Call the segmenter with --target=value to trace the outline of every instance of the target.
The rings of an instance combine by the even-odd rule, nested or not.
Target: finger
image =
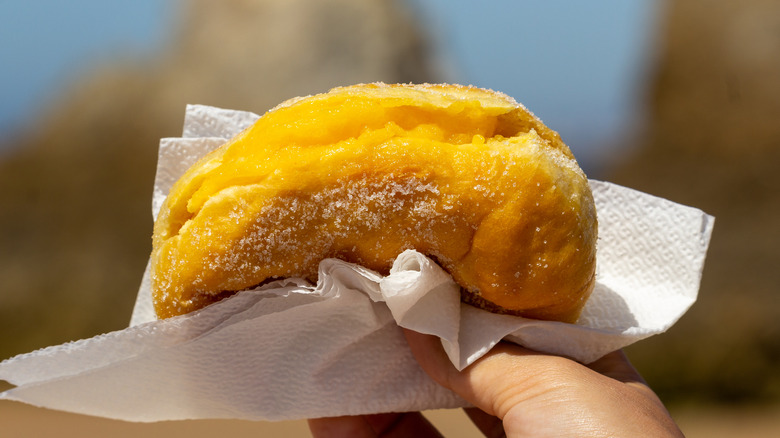
[[[388,413],[357,416],[348,416],[312,419],[308,420],[310,430],[315,438],[343,437],[345,436],[362,438],[387,437],[405,437],[409,436],[422,437],[441,437],[441,433],[423,416],[418,411],[408,413]]]
[[[633,366],[625,354],[622,350],[617,350],[587,365],[591,369],[598,373],[623,383],[628,386],[639,392],[646,398],[653,401],[660,409],[667,410],[661,400],[649,386],[639,373]]]
[[[404,329],[405,336],[414,356],[425,372],[439,384],[453,391],[477,407],[464,409],[464,410],[474,424],[486,437],[503,436],[504,432],[501,420],[488,413],[483,405],[476,402],[476,398],[471,396],[471,391],[462,387],[460,374],[452,364],[441,346],[440,339],[434,336],[424,335],[410,330]]]
[[[308,420],[308,426],[314,438],[332,438],[348,436],[359,438],[373,438],[377,436],[372,427],[360,416],[343,416],[341,417],[334,417],[311,419]]]
[[[502,421],[496,417],[488,414],[477,408],[464,408],[464,410],[472,422],[486,438],[499,437],[504,437],[505,433]]]
[[[451,364],[437,337],[404,330],[411,351],[424,371],[439,384],[452,390],[463,398],[488,414],[501,418],[511,408],[527,399],[538,395],[535,391],[551,387],[550,383],[539,384],[542,379],[554,380],[558,377],[577,370],[581,365],[567,359],[546,355],[509,343],[499,343],[491,351],[471,365],[460,372]],[[506,382],[513,382],[508,388]]]
[[[612,353],[593,363],[590,368],[567,358],[535,352],[513,344],[501,342],[481,358],[460,372],[450,363],[438,338],[404,330],[411,350],[423,370],[442,386],[450,389],[486,413],[500,418],[507,434],[534,436],[542,432],[550,432],[552,427],[568,436],[584,436],[583,427],[597,436],[608,430],[628,436],[679,436],[679,430],[659,399],[641,379],[621,351]]]
[[[608,354],[586,366],[599,373],[625,383],[633,382],[645,384],[644,380],[635,368],[631,364],[627,357],[621,349]]]

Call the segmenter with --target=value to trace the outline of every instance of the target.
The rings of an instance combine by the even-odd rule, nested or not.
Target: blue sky
[[[98,65],[102,61],[120,56],[142,55],[151,52],[161,44],[168,35],[166,27],[172,20],[173,2],[169,0],[141,0],[125,1],[103,0],[0,0],[0,138],[27,122],[50,99],[57,96],[60,89],[75,80],[78,75]]]
[[[605,0],[594,2],[571,0],[526,1],[498,0],[483,2],[459,0],[414,0],[430,23],[454,73],[453,80],[502,91],[524,104],[550,127],[558,131],[580,159],[596,169],[601,155],[611,153],[610,144],[633,129],[641,115],[646,83],[650,75],[653,61],[655,30],[658,24],[659,2],[648,0]]]
[[[653,56],[652,36],[656,23],[658,2],[647,0],[604,0],[597,2],[573,0],[495,0],[488,2],[461,0],[408,0],[413,5],[443,53],[447,80],[500,90],[516,98],[562,135],[582,161],[597,160],[608,144],[630,128],[640,114],[643,88]],[[173,0],[137,0],[130,2],[91,0],[36,0],[0,0],[0,137],[5,137],[28,122],[62,87],[102,61],[118,55],[142,55],[151,52],[165,42],[174,11]]]

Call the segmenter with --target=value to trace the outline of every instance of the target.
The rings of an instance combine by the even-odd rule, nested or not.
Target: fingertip
[[[638,383],[646,385],[646,383],[639,373],[633,366],[623,350],[616,350],[587,365],[587,367],[599,373],[625,383]]]
[[[425,334],[414,331],[406,328],[402,328],[403,332],[410,347],[414,352],[423,352],[429,349],[435,349],[437,345],[440,345],[439,338],[433,335]]]
[[[438,383],[443,386],[450,388],[448,382],[450,373],[457,371],[448,358],[441,344],[441,340],[437,337],[432,335],[424,334],[403,328],[403,331],[411,351],[418,363],[425,372]]]
[[[477,408],[464,408],[463,410],[475,426],[487,437],[496,437],[505,436],[505,433],[503,423],[500,419]]]

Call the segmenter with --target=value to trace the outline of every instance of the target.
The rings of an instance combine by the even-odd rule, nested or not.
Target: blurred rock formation
[[[41,347],[127,327],[139,282],[151,249],[151,194],[159,138],[180,135],[185,103],[200,103],[261,113],[290,97],[326,91],[333,86],[375,81],[396,82],[435,82],[435,68],[427,62],[426,39],[402,2],[391,0],[233,0],[216,2],[199,0],[180,3],[181,13],[175,38],[155,58],[114,62],[86,76],[60,97],[38,121],[35,132],[22,139],[13,152],[0,159],[0,335],[0,359]]]
[[[689,0],[664,3],[666,7],[658,70],[652,87],[648,126],[639,151],[606,179],[701,209],[717,217],[698,302],[668,333],[628,349],[633,360],[654,386],[667,398],[724,401],[780,399],[780,207],[780,16],[780,2],[773,0],[719,1]]]
[[[42,114],[36,130],[0,161],[0,357],[126,327],[151,244],[151,195],[158,139],[179,135],[185,103],[199,103],[262,112],[289,97],[324,91],[333,86],[367,81],[408,82],[436,81],[439,76],[426,59],[426,39],[401,2],[390,0],[233,0],[217,2],[194,0],[183,3],[177,36],[154,58],[113,63],[85,77]],[[715,230],[698,302],[669,332],[629,348],[631,359],[666,400],[742,401],[780,398],[780,228],[780,2],[773,0],[716,1],[685,0],[666,2],[658,68],[652,88],[648,125],[636,152],[603,178],[701,209],[716,216]]]

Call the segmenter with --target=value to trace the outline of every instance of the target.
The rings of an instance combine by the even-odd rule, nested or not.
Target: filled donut
[[[337,88],[323,94],[289,100],[265,114],[255,124],[195,164],[173,186],[153,226],[152,287],[156,314],[161,318],[188,313],[240,291],[276,278],[301,277],[316,281],[319,261],[333,256],[387,274],[395,258],[406,249],[414,249],[434,259],[462,288],[464,301],[491,311],[538,319],[575,322],[593,287],[596,261],[597,217],[588,181],[561,137],[510,97],[490,90],[454,85],[390,85],[377,83]]]

